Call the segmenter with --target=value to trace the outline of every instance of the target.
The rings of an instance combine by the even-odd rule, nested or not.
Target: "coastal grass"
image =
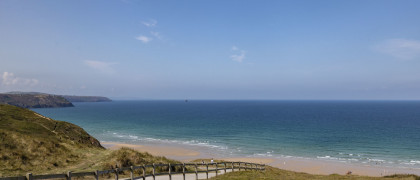
[[[160,163],[165,164],[169,163],[176,164],[181,162],[172,160],[159,156],[153,156],[148,153],[143,153],[127,148],[122,148],[118,150],[107,150],[101,146],[98,140],[91,136],[79,126],[66,122],[58,121],[45,117],[30,110],[9,105],[0,104],[0,177],[21,176],[29,172],[36,174],[64,173],[68,171],[78,172],[85,171],[91,171],[109,169],[117,167],[127,167],[133,165]],[[167,171],[168,167],[159,167],[156,172]],[[170,170],[175,172],[181,170],[180,166]],[[148,173],[152,169],[147,169]]]
[[[22,173],[33,171],[33,172],[48,171],[69,166],[78,162],[85,158],[85,152],[81,153],[80,150],[87,151],[100,151],[104,149],[95,138],[92,137],[81,128],[73,124],[44,117],[30,110],[9,105],[0,105],[0,176],[11,175],[22,175]]]
[[[415,175],[398,175],[379,177],[360,176],[354,175],[340,175],[336,174],[328,175],[316,175],[304,173],[289,171],[276,168],[270,166],[266,166],[266,171],[253,171],[249,170],[245,171],[238,171],[225,174],[215,177],[211,178],[211,180],[253,180],[257,179],[266,180],[276,180],[280,179],[285,180],[305,180],[309,179],[314,180],[397,180],[395,179],[402,180],[420,180],[420,177]]]

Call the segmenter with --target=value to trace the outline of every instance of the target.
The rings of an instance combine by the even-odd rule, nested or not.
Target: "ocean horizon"
[[[350,100],[238,100],[176,100],[119,100],[111,102],[91,103],[74,103],[76,107],[64,108],[31,109],[41,114],[54,119],[70,122],[80,126],[93,136],[103,142],[117,142],[150,145],[163,145],[186,146],[217,157],[253,157],[278,158],[304,158],[365,165],[410,168],[420,169],[420,101],[374,100],[364,101]]]

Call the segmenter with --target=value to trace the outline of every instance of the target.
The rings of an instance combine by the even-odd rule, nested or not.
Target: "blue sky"
[[[59,94],[90,95],[102,95],[119,99],[330,99],[398,99],[419,100],[420,94],[420,1],[413,0],[313,1],[245,1],[241,0],[217,1],[144,1],[122,0],[96,1],[16,1],[1,0],[0,5],[0,92],[13,91],[38,91]]]

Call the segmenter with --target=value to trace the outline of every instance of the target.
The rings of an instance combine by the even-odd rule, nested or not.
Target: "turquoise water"
[[[75,103],[75,107],[67,108],[55,108],[33,109],[39,113],[55,119],[71,122],[82,127],[101,141],[108,141],[144,144],[170,144],[198,148],[220,156],[230,156],[269,157],[273,158],[290,157],[317,159],[376,165],[420,168],[420,101],[193,101],[186,102],[185,101],[118,101],[102,103]]]

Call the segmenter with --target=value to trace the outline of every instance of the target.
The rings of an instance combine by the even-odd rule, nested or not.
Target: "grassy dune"
[[[228,173],[223,175],[211,178],[213,180],[253,180],[257,179],[266,180],[276,180],[280,179],[285,180],[309,180],[307,179],[316,180],[398,180],[420,180],[420,176],[410,175],[399,175],[380,177],[357,176],[355,175],[339,175],[335,174],[331,175],[315,175],[304,173],[300,173],[291,171],[283,170],[277,168],[266,166],[266,171],[244,171]]]
[[[178,161],[170,160],[164,157],[153,156],[147,153],[142,153],[126,148],[114,151],[104,149],[97,140],[77,125],[66,122],[51,119],[38,114],[30,110],[9,105],[0,105],[0,177],[23,175],[30,171],[35,174],[62,173],[69,171],[89,171],[107,169],[117,166],[122,167],[141,164],[162,163],[179,163]],[[175,171],[180,169],[172,169]]]

